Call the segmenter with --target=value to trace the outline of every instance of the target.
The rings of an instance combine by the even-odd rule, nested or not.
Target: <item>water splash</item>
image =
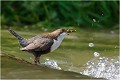
[[[46,59],[45,63],[43,63],[44,65],[50,68],[57,69],[58,70],[62,70],[61,67],[58,66],[57,61],[53,60]]]
[[[70,66],[71,65],[67,66],[69,64],[67,63],[63,65],[66,65],[67,67],[66,68],[68,69],[63,68],[65,67],[60,67],[57,65],[61,63],[61,62],[53,60],[47,59],[46,60],[44,64],[46,66],[53,69],[69,71],[75,72],[85,75],[92,77],[99,78],[103,78],[111,80],[119,80],[120,78],[120,72],[119,74],[120,70],[120,64],[119,66],[120,62],[119,59],[120,57],[109,58],[105,57],[97,57],[99,56],[95,57],[87,62],[84,66],[84,67],[81,68],[81,67],[73,65],[73,64]],[[98,56],[98,52],[96,52],[97,54]]]
[[[96,52],[94,52],[94,58],[93,58],[87,62],[84,66],[74,65],[75,64],[70,64],[70,62],[66,62],[62,61],[64,62],[53,60],[51,60],[47,58],[45,62],[44,61],[44,65],[50,68],[59,70],[70,71],[78,73],[92,77],[99,78],[103,78],[111,80],[119,80],[120,78],[120,72],[119,74],[120,70],[120,64],[119,66],[120,62],[119,59],[120,57],[106,58],[108,57],[100,57],[100,53]],[[62,67],[61,65],[65,65],[63,66]],[[60,65],[60,66],[59,67],[58,64]]]
[[[116,57],[111,59],[104,57],[98,57],[100,58],[96,59],[95,58],[87,62],[85,66],[85,70],[84,68],[83,71],[79,72],[82,74],[94,77],[99,78],[105,78],[111,80],[119,80],[120,79],[120,75],[119,71],[120,73],[120,68],[119,63],[120,65],[119,57]]]

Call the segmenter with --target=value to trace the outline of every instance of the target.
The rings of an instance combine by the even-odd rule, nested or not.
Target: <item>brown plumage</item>
[[[41,63],[40,62],[39,59],[42,54],[45,54],[50,52],[58,48],[60,44],[64,38],[66,34],[73,32],[75,32],[75,30],[58,29],[50,33],[41,34],[36,36],[29,39],[27,39],[22,37],[12,30],[9,30],[9,32],[15,36],[19,41],[19,43],[21,47],[21,49],[19,50],[26,51],[33,54],[35,57],[34,61],[36,65],[37,64]]]

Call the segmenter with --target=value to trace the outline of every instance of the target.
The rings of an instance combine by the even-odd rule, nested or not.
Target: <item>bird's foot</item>
[[[34,61],[35,65],[40,65],[40,63],[39,59],[35,59]]]

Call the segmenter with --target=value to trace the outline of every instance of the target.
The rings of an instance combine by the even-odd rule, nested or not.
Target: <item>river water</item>
[[[64,79],[65,78],[80,78],[78,74],[82,75],[86,75],[91,77],[108,79],[111,80],[118,80],[120,77],[120,73],[119,48],[119,34],[118,30],[101,30],[97,31],[89,30],[78,30],[77,32],[67,36],[63,41],[60,47],[55,51],[51,53],[41,56],[41,65],[44,66],[45,66],[51,70],[47,70],[43,68],[42,70],[34,67],[32,69],[30,66],[26,68],[26,65],[19,64],[19,66],[17,62],[12,61],[7,63],[6,61],[9,61],[9,59],[2,61],[2,69],[1,67],[2,73],[2,78],[7,79],[5,78],[10,78],[14,79],[15,78],[19,79],[30,78],[40,79],[40,78],[53,78],[51,79],[58,78],[56,79],[60,78]],[[16,39],[7,32],[9,31],[3,30],[2,29],[1,36],[1,52],[2,54],[6,54],[13,55],[18,58],[23,59],[31,63],[34,63],[34,57],[26,52],[23,52],[18,49],[21,47],[19,47],[17,39]],[[38,33],[25,32],[17,31],[19,34],[23,36],[28,38]],[[60,71],[71,71],[69,72],[61,72],[63,73],[59,72]],[[53,69],[57,70],[59,71],[57,72],[52,70]],[[75,77],[70,77],[72,75]],[[46,76],[46,75],[50,75],[47,77]],[[70,73],[72,72],[76,72],[74,73]],[[77,73],[77,75],[75,74],[76,73]],[[59,78],[58,76],[59,74]]]

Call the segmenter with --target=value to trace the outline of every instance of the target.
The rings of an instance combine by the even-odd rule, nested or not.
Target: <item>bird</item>
[[[40,59],[41,55],[46,54],[52,52],[58,48],[65,37],[66,36],[70,34],[68,33],[76,32],[76,30],[69,29],[65,29],[59,28],[61,29],[58,29],[52,32],[39,34],[33,37],[28,39],[29,38],[25,38],[21,36],[13,30],[11,29],[8,30],[9,32],[17,38],[19,43],[21,47],[20,49],[21,51],[25,51],[29,53],[32,53],[34,56],[34,64],[38,65],[39,63],[40,65]]]

